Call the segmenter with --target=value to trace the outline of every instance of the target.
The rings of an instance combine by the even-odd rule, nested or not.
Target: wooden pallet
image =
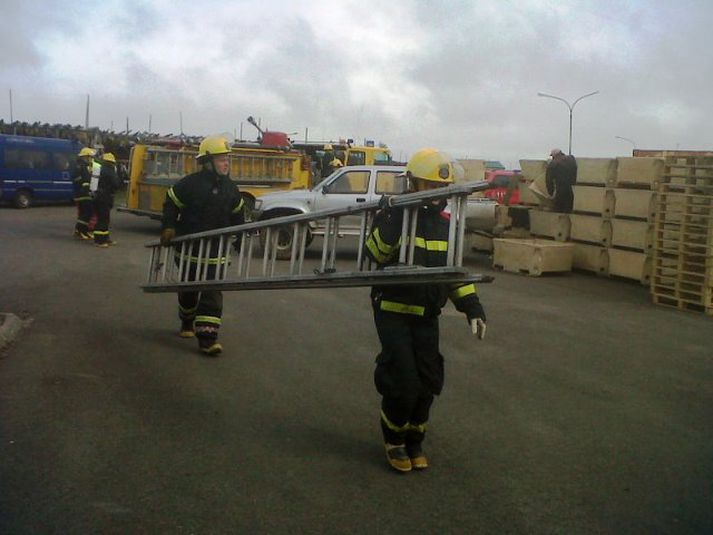
[[[713,316],[713,304],[706,305],[696,301],[676,296],[674,293],[670,293],[663,291],[658,291],[652,294],[653,303],[661,305],[675,308],[679,310],[702,313],[709,316]]]

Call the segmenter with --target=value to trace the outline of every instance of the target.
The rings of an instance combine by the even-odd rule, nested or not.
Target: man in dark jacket
[[[161,243],[168,246],[174,237],[241,224],[245,221],[245,203],[237,187],[229,178],[231,148],[226,139],[218,136],[208,136],[201,142],[197,158],[201,168],[198,172],[187,175],[168,190],[163,208]],[[178,297],[181,323],[180,336],[186,338],[197,336],[200,350],[207,355],[216,355],[222,352],[222,346],[217,341],[222,315],[222,294],[219,290],[198,292],[179,292]],[[218,258],[219,246],[217,238],[207,246],[210,253],[200,261],[208,263],[207,272],[209,278],[213,277],[217,267],[227,260],[223,257]],[[189,280],[193,280],[198,267],[197,259],[200,253],[197,249],[189,254],[196,259],[188,262]]]
[[[116,159],[112,153],[105,153],[101,159],[101,169],[97,189],[94,195],[94,208],[97,215],[97,221],[94,230],[94,240],[95,246],[102,248],[106,248],[117,243],[110,239],[109,224],[110,226],[110,213],[113,206],[114,195],[119,187],[119,181],[116,170]]]
[[[95,153],[94,149],[86,147],[81,149],[77,157],[77,163],[76,168],[72,177],[74,195],[73,199],[77,205],[77,210],[78,214],[73,235],[78,239],[85,240],[92,240],[92,235],[89,229],[89,225],[93,214],[93,206],[90,188],[92,161]]]
[[[428,462],[421,446],[424,439],[431,406],[435,396],[441,393],[444,380],[444,361],[439,349],[439,331],[438,316],[449,297],[457,309],[465,314],[473,332],[480,338],[484,337],[486,316],[473,283],[452,285],[431,284],[373,287],[371,294],[375,323],[382,349],[376,360],[375,385],[382,397],[380,422],[386,449],[387,460],[394,469],[401,472],[428,468]],[[446,204],[444,200],[426,204],[420,208],[415,236],[414,263],[429,267],[445,266],[447,262],[448,250],[449,214],[444,211]],[[400,247],[408,245],[401,243],[403,208],[386,208],[376,215],[366,243],[366,254],[381,267],[397,263]],[[405,174],[417,192],[448,185],[454,182],[455,171],[451,158],[436,149],[421,149],[410,160]]]
[[[548,164],[546,171],[546,183],[548,192],[554,199],[553,211],[557,212],[568,213],[572,212],[573,206],[573,186],[576,182],[577,176],[577,166],[576,159],[571,155],[566,155],[559,149],[553,149],[550,154],[552,159]]]

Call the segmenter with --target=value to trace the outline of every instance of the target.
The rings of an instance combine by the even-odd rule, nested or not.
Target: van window
[[[29,169],[44,170],[49,167],[49,162],[48,153],[43,151],[24,148],[6,148],[5,155],[5,166],[10,169]]]
[[[377,173],[376,188],[375,193],[380,194],[400,194],[406,192],[406,177],[398,176],[401,173],[395,172],[380,171]]]
[[[52,159],[52,170],[63,172],[72,172],[74,167],[73,163],[75,159],[74,155],[71,153],[55,152],[51,153]]]

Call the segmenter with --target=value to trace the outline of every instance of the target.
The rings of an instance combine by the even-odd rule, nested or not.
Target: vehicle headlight
[[[254,210],[256,211],[260,211],[262,207],[263,203],[264,202],[260,199],[255,199],[254,206]]]

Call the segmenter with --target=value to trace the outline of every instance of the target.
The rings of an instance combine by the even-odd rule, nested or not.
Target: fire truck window
[[[390,164],[392,160],[390,154],[389,154],[382,152],[374,152],[374,164],[377,165],[386,165]]]
[[[183,159],[180,154],[170,154],[170,160],[169,175],[175,175],[182,176],[184,175],[183,164]]]
[[[348,158],[348,161],[346,165],[365,165],[366,161],[366,157],[365,152],[361,151],[350,151]]]
[[[150,155],[150,159],[147,161],[146,170],[147,174],[158,177],[166,176],[169,172],[170,158],[170,154],[160,153],[155,153]]]

